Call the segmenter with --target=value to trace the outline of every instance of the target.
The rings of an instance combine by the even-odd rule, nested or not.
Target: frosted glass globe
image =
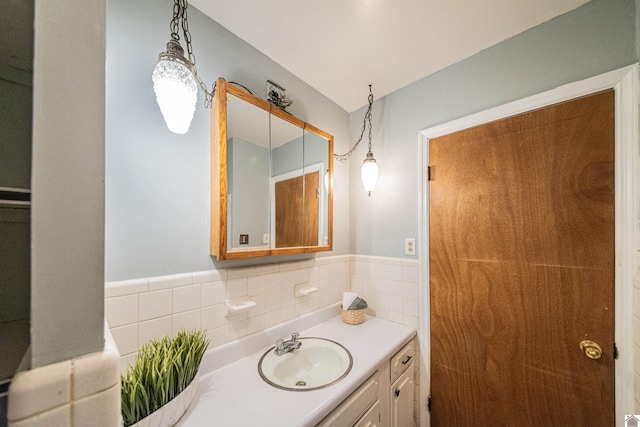
[[[197,101],[197,84],[193,73],[188,67],[178,62],[164,59],[158,62],[154,68],[152,78],[157,101],[165,121],[169,130],[177,134],[184,134],[188,131],[193,118]]]
[[[361,176],[364,188],[370,196],[375,187],[377,180],[379,168],[375,160],[372,155],[370,157],[368,154],[366,159],[365,159],[361,169]]]

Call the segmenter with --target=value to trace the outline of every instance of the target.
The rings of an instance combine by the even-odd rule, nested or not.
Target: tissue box
[[[344,323],[349,324],[355,325],[363,323],[365,319],[365,313],[366,309],[352,310],[345,310],[341,304],[340,306],[341,313]]]

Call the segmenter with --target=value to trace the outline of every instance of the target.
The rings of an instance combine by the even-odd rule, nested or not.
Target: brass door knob
[[[602,354],[602,350],[599,344],[595,342],[587,340],[580,341],[580,348],[588,358],[596,360],[601,358]]]

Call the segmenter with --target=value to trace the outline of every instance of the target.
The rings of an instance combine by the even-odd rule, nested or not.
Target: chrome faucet
[[[275,348],[274,352],[278,357],[293,350],[301,348],[302,343],[298,340],[299,334],[298,332],[293,332],[290,340],[284,341],[283,339],[279,339],[275,344]]]

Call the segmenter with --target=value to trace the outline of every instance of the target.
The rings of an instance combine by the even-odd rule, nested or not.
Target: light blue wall
[[[360,183],[360,165],[367,151],[360,148],[352,158],[351,169],[351,251],[356,254],[404,257],[404,237],[418,237],[419,205],[418,193],[419,171],[418,132],[424,129],[557,87],[564,84],[593,76],[634,63],[638,56],[636,48],[636,13],[634,0],[592,0],[590,3],[494,46],[376,101],[373,107],[373,152],[380,168],[378,184],[371,197],[367,197]],[[364,113],[364,108],[350,114],[350,124],[352,139],[358,136]]]
[[[369,199],[362,189],[358,172],[366,150],[360,147],[349,164],[335,163],[334,254],[352,253],[402,257],[404,237],[418,237],[418,132],[425,128],[633,63],[638,57],[636,27],[636,0],[593,0],[582,7],[523,33],[376,101],[373,112],[374,123],[373,152],[381,168],[377,189]],[[172,4],[170,0],[152,1],[109,0],[107,29],[106,238],[106,281],[207,269],[220,264],[208,256],[209,223],[209,114],[200,101],[189,134],[181,136],[168,132],[156,106],[149,75],[169,36],[168,29]],[[262,54],[190,6],[189,20],[199,72],[205,81],[212,82],[218,76],[242,83],[264,96],[266,79],[278,81],[295,102],[288,111],[335,136],[335,152],[346,152],[359,133],[364,109],[350,115]]]
[[[291,141],[276,148],[272,149],[272,176],[278,176],[291,171],[302,169],[303,165],[303,138],[301,135],[300,138]]]
[[[174,135],[167,130],[156,103],[151,80],[152,69],[170,37],[169,28],[173,4],[172,0],[109,0],[107,23],[106,136],[106,281],[206,270],[229,263],[214,262],[209,255],[209,117],[210,111],[204,108],[201,95],[190,130],[186,135]],[[333,135],[338,153],[348,149],[349,118],[347,112],[190,5],[189,10],[189,25],[199,73],[205,82],[213,83],[218,76],[241,83],[266,99],[266,80],[274,80],[283,86],[294,103],[287,111]],[[334,251],[317,256],[349,253],[349,175],[347,166],[336,171],[336,181],[334,233]]]
[[[272,150],[272,176],[277,176],[289,172],[302,169],[305,166],[310,166],[315,164],[322,163],[327,167],[327,157],[328,145],[327,140],[314,134],[306,131],[304,136],[282,145]]]

